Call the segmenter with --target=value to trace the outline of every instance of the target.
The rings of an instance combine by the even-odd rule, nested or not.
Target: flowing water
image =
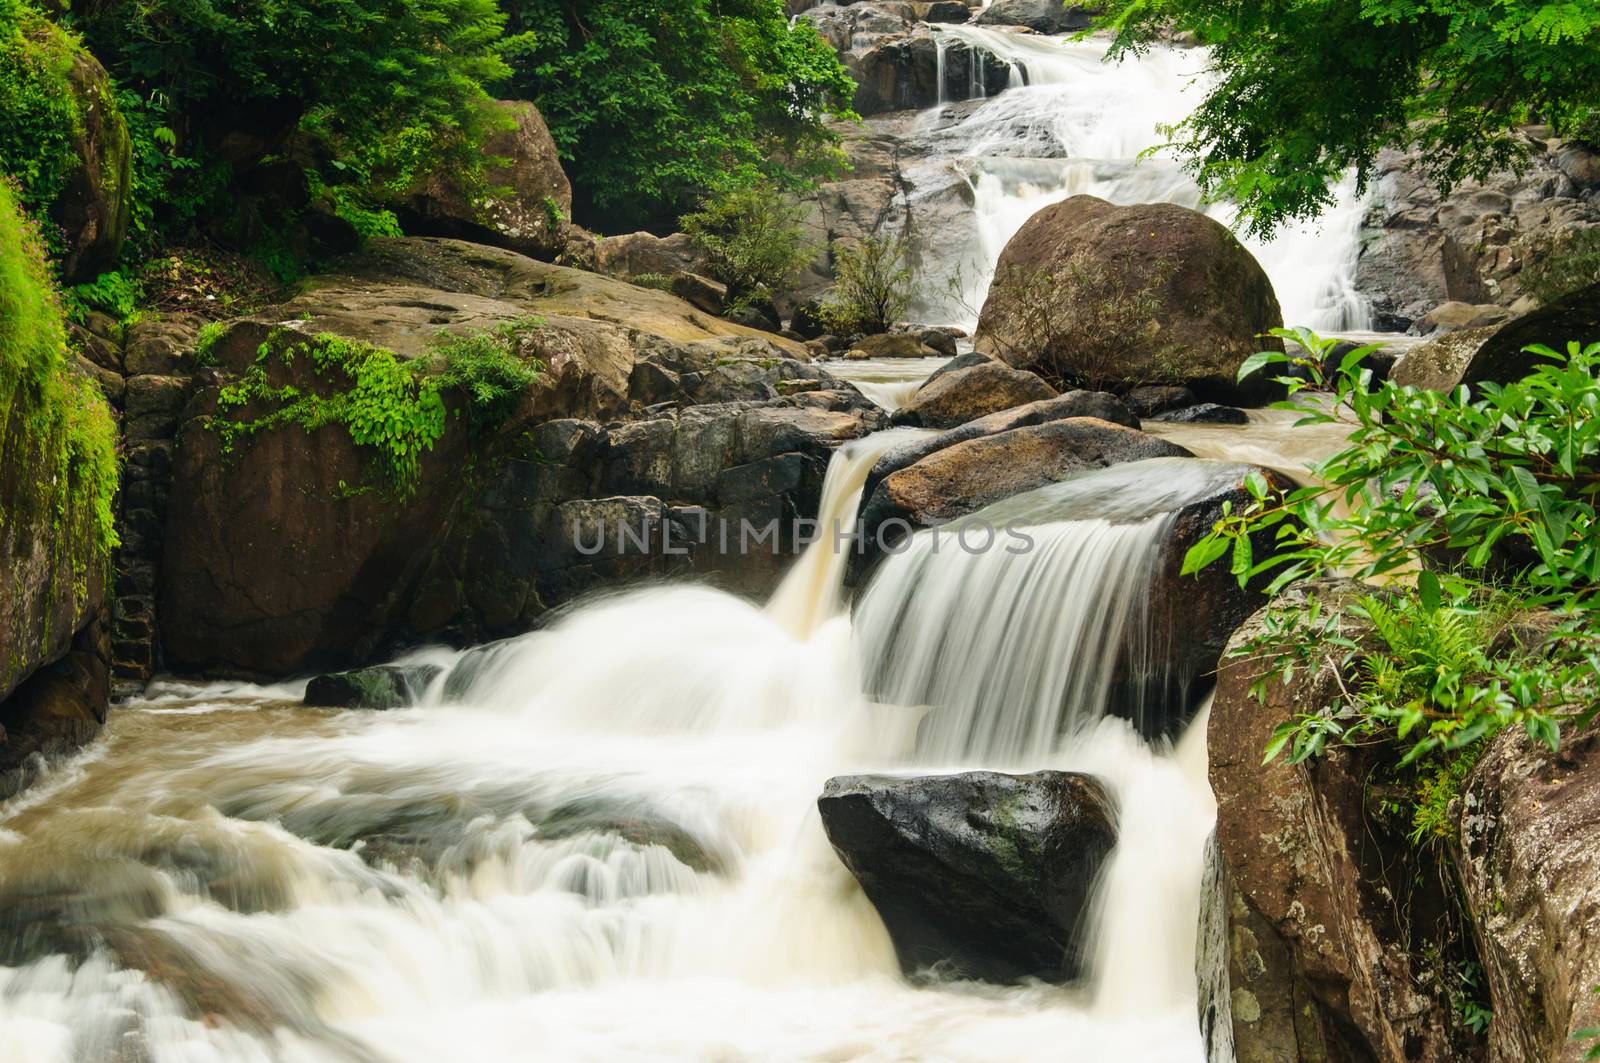
[[[867,696],[887,638],[871,608],[852,618],[815,607],[808,638],[786,630],[782,615],[708,588],[678,585],[594,600],[543,631],[463,653],[428,650],[405,661],[427,693],[416,707],[381,714],[300,708],[296,688],[160,686],[116,712],[100,740],[0,814],[0,904],[9,932],[0,983],[0,1059],[33,1060],[1198,1060],[1192,966],[1200,864],[1209,818],[1203,756],[1163,753],[1085,700],[1066,709],[1067,736],[1015,721],[1009,689],[1026,665],[1003,656],[967,661],[964,679],[938,663],[939,686],[910,705]],[[1099,774],[1116,796],[1127,839],[1114,853],[1091,925],[1094,976],[1073,987],[911,983],[901,976],[881,923],[824,840],[814,802],[828,776],[858,771],[971,768],[1073,768]],[[1087,530],[1117,519],[1144,536],[1188,489],[1157,467],[1138,480],[1153,487],[1136,506],[1119,480],[991,514],[1067,546],[1040,555],[1108,573],[1126,544],[1095,545]],[[903,587],[902,570],[918,567],[932,597],[965,618],[994,600],[983,556],[951,551],[932,566],[915,549],[885,562],[884,587]],[[950,709],[1019,739],[1000,744],[946,739],[938,714]],[[830,498],[847,498],[864,454],[836,460]],[[1107,613],[1125,612],[1138,588],[1105,586]],[[1054,603],[1022,592],[1009,603],[1043,618]],[[917,660],[929,649],[903,631],[893,637]]]
[[[1201,210],[1230,225],[1236,211],[1227,203],[1202,204],[1198,188],[1170,156],[1143,154],[1167,142],[1159,127],[1183,120],[1201,98],[1207,75],[1204,50],[1157,47],[1144,56],[1108,64],[1105,41],[1077,41],[975,26],[937,27],[936,34],[1003,58],[1011,68],[1011,87],[980,102],[938,106],[924,113],[906,135],[914,150],[932,157],[912,174],[913,198],[950,199],[948,172],[959,182],[960,210],[933,207],[934,231],[921,233],[920,316],[973,328],[1003,247],[1027,219],[1043,207],[1073,195],[1090,194],[1118,204],[1169,202]],[[1371,314],[1353,284],[1366,198],[1355,194],[1352,179],[1336,190],[1336,202],[1318,224],[1291,227],[1269,242],[1242,236],[1273,282],[1286,322],[1331,332],[1370,328]]]

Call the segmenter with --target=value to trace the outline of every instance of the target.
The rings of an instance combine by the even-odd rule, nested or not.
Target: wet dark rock
[[[380,710],[416,704],[430,682],[441,670],[435,666],[415,667],[380,665],[350,671],[320,675],[309,681],[303,700],[304,705],[315,707],[369,709]]]
[[[1149,419],[1166,412],[1198,404],[1199,400],[1191,390],[1185,387],[1152,385],[1132,389],[1122,396],[1124,402],[1140,419]]]
[[[1089,27],[1093,20],[1093,8],[1066,4],[1059,0],[996,0],[980,12],[975,19],[976,24],[990,26],[1022,26],[1043,34],[1059,34],[1078,31]]]
[[[1555,302],[1497,325],[1453,331],[1407,350],[1394,365],[1391,376],[1396,384],[1447,392],[1461,384],[1495,383],[1504,385],[1521,379],[1547,359],[1524,349],[1540,344],[1563,354],[1570,341],[1588,342],[1590,337],[1600,336],[1600,283],[1571,293]]]
[[[817,805],[830,842],[884,919],[904,970],[1008,983],[1033,978],[1054,982],[1070,981],[1082,973],[1082,925],[1097,874],[1115,842],[1114,811],[1106,792],[1094,778],[1074,773],[1046,772],[1017,776],[985,771],[958,775],[913,777],[855,776],[830,779]]]
[[[1167,423],[1227,425],[1243,425],[1249,423],[1249,418],[1245,411],[1234,407],[1210,403],[1201,403],[1194,405],[1168,411],[1148,418],[1153,421]]]

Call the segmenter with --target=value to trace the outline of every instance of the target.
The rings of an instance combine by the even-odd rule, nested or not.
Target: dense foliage
[[[1339,673],[1356,675],[1332,703],[1316,707],[1281,726],[1266,754],[1298,761],[1339,743],[1393,745],[1400,765],[1423,764],[1426,783],[1503,727],[1518,726],[1553,748],[1564,724],[1590,720],[1599,706],[1600,630],[1594,621],[1600,566],[1596,495],[1600,490],[1600,344],[1572,344],[1566,352],[1531,347],[1530,376],[1512,385],[1483,384],[1445,394],[1385,383],[1375,388],[1361,362],[1372,348],[1351,350],[1338,368],[1332,405],[1290,398],[1305,423],[1351,422],[1350,446],[1313,470],[1318,482],[1286,492],[1257,474],[1250,479],[1251,504],[1225,517],[1185,558],[1190,572],[1227,556],[1241,583],[1271,575],[1269,590],[1277,592],[1304,578],[1338,573],[1370,582],[1377,588],[1342,608],[1300,594],[1281,599],[1247,653],[1268,655],[1277,665],[1262,683],[1291,676],[1314,655],[1334,654]],[[1241,376],[1275,363],[1291,363],[1296,372],[1279,378],[1293,393],[1317,383],[1334,344],[1302,330],[1279,331],[1304,353],[1264,352],[1246,361]],[[1270,531],[1277,545],[1269,557],[1255,557],[1251,542]],[[1362,636],[1347,635],[1352,617]]]
[[[247,169],[289,151],[321,182],[358,210],[402,192],[419,171],[446,158],[470,167],[485,88],[508,73],[498,54],[505,19],[492,0],[87,0],[73,9],[87,44],[138,106],[146,191],[162,194],[171,212],[192,217],[210,192],[218,208],[231,171]],[[150,175],[152,167],[184,179],[177,187],[163,186]],[[175,165],[163,159],[163,147],[185,162]]]
[[[514,90],[538,104],[564,157],[571,164],[579,220],[608,233],[669,222],[710,194],[753,185],[763,176],[803,177],[827,167],[834,158],[833,140],[820,123],[823,117],[845,113],[855,87],[833,51],[804,19],[790,25],[781,0],[595,0],[578,6],[559,0],[511,0],[512,29],[533,34],[506,53],[515,71]]]
[[[65,186],[71,174],[81,167],[74,144],[83,124],[68,78],[75,54],[75,41],[23,0],[0,0],[0,170],[18,182],[22,207],[41,219]]]
[[[730,305],[749,305],[769,300],[786,288],[811,255],[804,242],[803,210],[785,197],[773,185],[765,183],[751,188],[735,189],[709,199],[700,210],[682,217],[684,229],[703,256],[713,277],[727,285]]]
[[[0,465],[26,470],[42,460],[47,474],[36,484],[41,496],[31,501],[49,507],[50,520],[65,533],[56,537],[57,545],[89,540],[104,561],[116,541],[111,504],[117,487],[116,430],[104,398],[94,384],[73,370],[68,359],[65,326],[60,302],[52,286],[41,238],[19,207],[19,194],[10,183],[0,178],[0,409],[8,412],[0,429]],[[27,499],[14,499],[13,504],[26,505]]]
[[[1265,234],[1289,219],[1313,217],[1332,202],[1332,188],[1352,166],[1361,186],[1373,176],[1378,150],[1390,146],[1419,149],[1420,166],[1442,191],[1519,163],[1528,149],[1514,131],[1518,125],[1543,121],[1565,137],[1600,135],[1600,5],[1569,0],[1309,0],[1281,5],[1221,0],[1110,0],[1101,23],[1116,30],[1114,53],[1143,49],[1172,30],[1190,31],[1211,46],[1212,79],[1200,107],[1171,133],[1174,143],[1207,194],[1239,201],[1252,232]]]
[[[833,332],[843,335],[885,333],[907,312],[912,299],[914,277],[909,258],[909,243],[903,235],[874,235],[857,242],[840,241],[833,246],[836,281],[820,308],[822,319]]]

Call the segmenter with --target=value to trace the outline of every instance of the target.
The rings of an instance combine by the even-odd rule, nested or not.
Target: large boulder
[[[1048,771],[1020,776],[986,772],[924,777],[856,776],[830,779],[817,805],[830,842],[882,916],[907,974],[936,968],[940,974],[1002,982],[1038,979],[1054,982],[1070,981],[1081,973],[1084,920],[1096,878],[1115,842],[1114,809],[1102,786],[1090,776]]]
[[[664,237],[644,231],[602,238],[596,243],[594,267],[597,272],[627,280],[643,277],[672,278],[681,273],[700,274],[706,270],[704,259],[687,234],[677,233]]]
[[[527,101],[492,101],[488,106],[491,129],[481,147],[486,160],[481,176],[470,186],[463,186],[457,174],[433,170],[422,180],[405,205],[406,230],[415,234],[453,237],[501,247],[549,262],[562,252],[572,207],[571,185],[560,164],[559,152],[538,109]]]
[[[132,181],[132,141],[116,101],[115,88],[102,65],[52,24],[44,23],[53,42],[45,47],[70,49],[71,59],[65,74],[66,90],[78,119],[70,133],[75,166],[66,177],[65,186],[49,208],[50,220],[61,229],[64,247],[60,258],[61,277],[69,283],[87,281],[116,266],[130,223],[133,198]]]
[[[943,374],[925,384],[910,401],[894,413],[895,424],[942,429],[948,429],[990,414],[1054,397],[1057,391],[1034,373],[1016,369],[995,360],[987,360],[981,364]]]
[[[1552,303],[1502,323],[1450,332],[1409,349],[1396,361],[1389,378],[1397,384],[1447,392],[1462,384],[1511,383],[1520,380],[1547,358],[1525,352],[1528,346],[1542,345],[1563,354],[1572,340],[1585,345],[1600,337],[1600,283],[1571,293]]]
[[[1059,34],[1078,31],[1089,28],[1093,21],[1094,8],[1067,4],[1059,0],[996,0],[979,12],[975,20],[978,25],[1021,26],[1043,34]]]
[[[1491,1063],[1534,1060],[1580,1063],[1594,1041],[1571,1039],[1579,1029],[1600,1027],[1600,949],[1591,930],[1600,920],[1600,856],[1593,842],[1600,827],[1600,734],[1594,727],[1564,736],[1558,753],[1532,741],[1519,729],[1509,729],[1496,738],[1471,773],[1459,804],[1459,867],[1463,893],[1476,933],[1494,1015],[1488,1034]]]
[[[1012,363],[1090,385],[1186,384],[1202,398],[1222,402],[1259,402],[1272,391],[1262,374],[1236,384],[1237,369],[1250,354],[1265,348],[1282,349],[1279,341],[1260,337],[1283,322],[1270,281],[1253,257],[1225,226],[1195,211],[1171,204],[1116,206],[1092,196],[1076,196],[1035,213],[1004,248],[997,265],[996,282],[984,304],[976,337],[977,349]]]
[[[1286,684],[1259,653],[1233,655],[1269,629],[1265,610],[1237,630],[1220,665],[1208,730],[1211,784],[1218,801],[1216,836],[1233,885],[1231,965],[1243,978],[1232,987],[1233,1029],[1239,1059],[1297,1063],[1335,1059],[1445,1063],[1459,1058],[1450,1037],[1443,991],[1425,979],[1397,921],[1398,911],[1439,911],[1438,869],[1431,877],[1408,867],[1409,842],[1377,827],[1368,805],[1371,765],[1360,751],[1333,747],[1320,757],[1291,767],[1281,757],[1263,765],[1262,754],[1280,723],[1331,702],[1341,690],[1338,658],[1330,654],[1296,671]],[[1333,610],[1361,589],[1335,582],[1301,586],[1291,595],[1314,595]],[[1365,633],[1347,618],[1339,634],[1359,641]],[[1419,927],[1418,949],[1435,941]],[[1260,700],[1250,692],[1262,682]]]
[[[438,240],[376,241],[285,306],[229,324],[207,350],[217,367],[201,373],[180,425],[167,513],[159,602],[166,658],[176,669],[274,674],[348,667],[422,636],[485,638],[523,629],[554,605],[609,582],[689,570],[719,570],[713,545],[694,558],[663,547],[664,528],[679,542],[710,515],[767,520],[813,514],[831,446],[883,425],[882,415],[857,393],[795,356],[798,346],[711,318],[666,293],[537,262],[507,251]],[[287,361],[271,352],[327,334],[382,346],[402,360],[427,357],[439,332],[482,330],[531,318],[522,342],[546,367],[514,400],[503,424],[475,433],[468,417],[448,415],[435,446],[421,454],[411,496],[400,499],[374,471],[372,450],[357,445],[343,425],[275,424],[225,440],[220,425],[269,413],[267,407],[219,408],[220,391],[253,370],[266,372],[268,385],[321,394],[338,385],[318,375],[308,357]],[[649,550],[616,544],[615,533],[621,525],[657,530]],[[576,529],[611,536],[599,551],[580,550]],[[775,580],[777,558],[752,568],[751,581]],[[707,403],[717,410],[680,419],[678,409]]]

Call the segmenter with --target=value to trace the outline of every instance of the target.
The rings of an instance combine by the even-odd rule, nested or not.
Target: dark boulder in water
[[[911,401],[894,413],[895,424],[943,429],[952,428],[983,416],[1054,397],[1057,391],[1034,373],[1012,368],[994,359],[942,374],[921,387]]]
[[[1249,419],[1245,411],[1234,407],[1212,403],[1200,403],[1195,405],[1168,411],[1149,418],[1154,421],[1168,423],[1222,425],[1246,425]]]
[[[1007,983],[1032,978],[1063,983],[1082,972],[1082,925],[1098,872],[1115,843],[1114,806],[1097,780],[1077,773],[1049,771],[1020,776],[989,772],[927,777],[853,776],[830,779],[817,805],[830,842],[882,916],[904,969]]]
[[[441,670],[435,666],[406,667],[394,665],[380,665],[355,670],[321,675],[309,681],[303,700],[304,705],[318,707],[374,709],[388,709],[416,703],[430,682]]]

